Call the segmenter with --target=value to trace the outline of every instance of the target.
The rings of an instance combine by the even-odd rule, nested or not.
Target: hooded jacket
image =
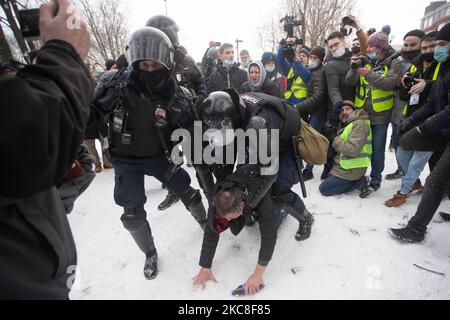
[[[261,62],[257,61],[253,61],[249,66],[247,70],[247,75],[248,81],[243,84],[241,88],[241,92],[245,93],[252,92],[259,92],[263,93],[280,98],[281,98],[280,94],[280,90],[278,86],[267,78],[267,73]],[[260,72],[260,76],[259,81],[256,85],[253,85],[251,80],[250,73],[250,68],[255,65],[259,68]]]
[[[367,168],[362,168],[346,170],[340,165],[341,154],[347,157],[353,157],[358,156],[366,143],[370,134],[370,129],[365,121],[370,119],[367,112],[361,109],[362,110],[357,110],[350,114],[346,126],[353,123],[353,128],[348,142],[343,141],[340,136],[343,132],[345,128],[340,130],[332,145],[337,152],[337,154],[334,160],[334,165],[331,172],[332,175],[338,178],[350,181],[356,181],[360,179],[365,175]]]

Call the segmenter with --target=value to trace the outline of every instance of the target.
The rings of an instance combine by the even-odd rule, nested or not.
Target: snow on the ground
[[[430,226],[424,244],[403,244],[387,235],[387,228],[402,226],[413,216],[420,200],[420,194],[413,195],[404,206],[391,210],[382,204],[399,190],[400,180],[384,182],[381,189],[365,200],[361,200],[356,193],[328,198],[322,197],[318,191],[321,168],[315,167],[316,179],[307,183],[309,196],[305,201],[308,209],[315,214],[316,221],[311,238],[303,243],[296,242],[294,237],[298,224],[289,216],[280,229],[274,256],[264,276],[266,288],[252,299],[294,300],[301,299],[450,299],[450,224],[441,222],[437,214]],[[166,192],[154,178],[146,178],[146,192],[148,199],[146,208],[158,251],[160,274],[154,281],[146,281],[142,272],[144,257],[120,221],[122,210],[113,201],[114,172],[111,170],[98,174],[92,185],[78,201],[70,219],[78,251],[78,267],[77,280],[71,294],[71,299],[169,299],[173,300],[234,299],[230,294],[232,289],[245,282],[256,266],[260,242],[258,227],[246,228],[239,237],[234,237],[228,232],[222,235],[213,265],[213,271],[219,283],[208,283],[206,290],[194,290],[191,279],[199,272],[198,263],[203,235],[200,228],[180,202],[165,212],[156,211],[157,206],[166,197]],[[394,153],[387,152],[385,174],[395,171],[396,165]],[[450,205],[448,200],[444,200],[439,211],[450,211]],[[419,269],[414,264],[446,274],[439,275]],[[193,181],[191,186],[198,188],[193,169],[188,169]],[[421,177],[423,182],[429,172],[427,168]],[[300,195],[300,187],[296,185],[295,189]]]

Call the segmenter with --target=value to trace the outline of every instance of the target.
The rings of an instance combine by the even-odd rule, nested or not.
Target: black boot
[[[298,241],[304,241],[310,238],[313,225],[315,221],[314,216],[305,209],[305,211],[303,215],[303,221],[299,222],[299,228],[296,234],[295,239]]]
[[[394,173],[390,174],[387,174],[385,178],[387,179],[385,180],[394,180],[401,179],[404,175],[403,171],[399,169],[397,169]]]
[[[196,190],[189,186],[183,194],[179,195],[181,200],[191,214],[199,224],[202,229],[205,230],[207,222],[207,216],[206,211],[203,205],[201,196],[200,191]]]
[[[158,256],[156,250],[154,253],[148,254],[147,254],[145,263],[144,268],[144,274],[147,280],[152,280],[156,278],[158,274],[158,268],[157,264]]]
[[[177,203],[180,199],[177,195],[169,191],[164,201],[158,206],[158,210],[161,211],[167,210],[169,208],[174,204]]]
[[[450,222],[450,214],[448,213],[440,212],[439,214],[442,220],[446,222]]]
[[[306,169],[303,172],[303,180],[306,182],[314,179],[314,176],[312,170]]]
[[[371,193],[372,191],[369,187],[369,178],[366,176],[361,179],[363,179],[362,182],[361,186],[359,189],[360,193],[359,197],[362,199],[366,199]]]
[[[408,227],[405,228],[399,229],[388,229],[388,233],[395,238],[396,238],[403,241],[411,243],[419,243],[425,240],[425,233],[414,230]]]

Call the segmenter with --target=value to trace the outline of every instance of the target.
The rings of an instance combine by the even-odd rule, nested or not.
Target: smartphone
[[[221,42],[216,42],[215,41],[214,46],[219,47],[221,46]]]
[[[40,9],[28,9],[24,10],[19,10],[18,18],[20,25],[22,35],[25,39],[34,40],[38,40],[40,37],[39,23],[40,15]]]
[[[354,22],[353,21],[350,17],[347,16],[342,19],[342,23],[346,26],[346,25],[350,25]]]

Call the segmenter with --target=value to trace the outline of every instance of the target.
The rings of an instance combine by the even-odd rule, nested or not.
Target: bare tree
[[[275,52],[277,46],[281,39],[284,37],[283,32],[283,28],[277,19],[273,18],[268,20],[264,23],[257,29],[258,41],[261,49],[265,51]]]
[[[331,32],[338,30],[342,18],[350,14],[354,7],[354,0],[323,0],[319,1],[307,0],[285,0],[287,8],[291,14],[296,14],[303,21],[303,25],[300,28],[300,35],[304,40],[306,45],[312,48],[316,46],[323,45],[326,38]]]
[[[3,30],[2,24],[0,21],[0,61],[7,61],[12,59],[13,57],[13,55],[11,51],[9,43]]]
[[[121,0],[99,0],[95,1],[83,0],[74,0],[75,5],[81,10],[82,15],[86,22],[91,33],[91,43],[92,47],[89,53],[88,58],[91,62],[103,64],[107,59],[117,59],[124,51],[129,33],[128,20],[128,16],[127,11]]]

